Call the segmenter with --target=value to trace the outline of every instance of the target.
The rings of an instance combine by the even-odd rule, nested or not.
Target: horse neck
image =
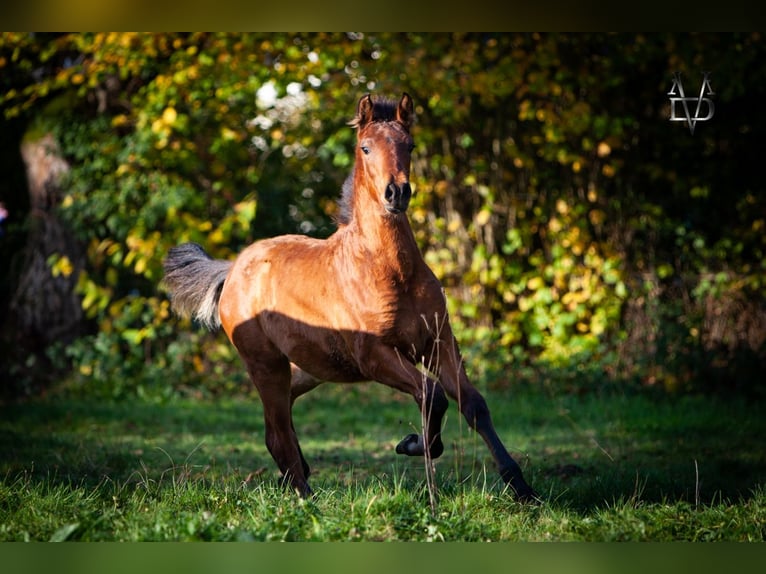
[[[357,203],[360,199],[356,196],[353,208],[353,218],[345,231],[350,235],[347,239],[357,252],[367,258],[370,264],[387,274],[399,279],[404,280],[412,276],[422,258],[406,213],[396,215],[382,214],[380,206],[366,207]],[[361,195],[362,190],[357,190],[357,195]]]

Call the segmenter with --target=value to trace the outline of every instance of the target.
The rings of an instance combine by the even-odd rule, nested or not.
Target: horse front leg
[[[425,436],[415,433],[408,435],[396,447],[396,453],[412,456],[423,456],[428,446],[430,458],[438,458],[443,452],[444,448],[441,436],[442,421],[448,405],[448,400],[440,384],[431,377],[420,371],[394,348],[379,346],[369,357],[368,362],[371,366],[369,373],[371,379],[411,395],[419,407],[424,425]]]
[[[429,456],[433,459],[438,458],[445,451],[441,437],[441,428],[443,417],[447,409],[448,402],[443,390],[437,382],[425,377],[422,385],[422,389],[419,396],[415,396],[415,400],[419,403],[425,434],[411,433],[396,445],[395,453],[411,456],[424,456],[427,444],[429,448]]]
[[[500,475],[504,482],[510,486],[519,501],[530,502],[539,500],[537,493],[525,480],[521,469],[517,462],[511,457],[498,435],[492,422],[490,412],[485,400],[478,391],[471,392],[463,386],[460,408],[469,425],[476,430],[486,443],[492,456],[496,463]]]

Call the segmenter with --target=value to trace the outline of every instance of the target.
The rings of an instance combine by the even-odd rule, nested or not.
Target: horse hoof
[[[528,485],[524,485],[524,488],[514,489],[512,486],[516,500],[520,503],[534,506],[541,505],[543,501],[536,491]]]
[[[395,452],[398,454],[402,454],[410,456],[424,456],[424,444],[422,436],[414,433],[406,436],[396,447]]]

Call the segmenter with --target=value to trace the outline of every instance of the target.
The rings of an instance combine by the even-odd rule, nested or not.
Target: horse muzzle
[[[387,186],[384,194],[385,208],[389,213],[394,214],[402,213],[407,210],[412,194],[412,190],[409,182],[399,185],[393,182]]]

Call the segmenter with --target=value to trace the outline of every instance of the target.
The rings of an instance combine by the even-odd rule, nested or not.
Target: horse
[[[342,188],[337,228],[326,240],[300,235],[285,235],[259,240],[245,248],[233,261],[212,259],[197,243],[187,243],[171,248],[164,261],[164,282],[176,314],[192,317],[212,330],[221,326],[240,355],[263,404],[266,446],[281,472],[283,483],[305,498],[313,494],[308,482],[310,468],[302,453],[292,419],[294,400],[326,381],[345,383],[375,381],[411,395],[422,412],[425,434],[410,433],[395,448],[397,454],[438,458],[444,450],[441,434],[443,417],[448,407],[448,396],[456,401],[468,424],[484,439],[501,476],[519,501],[537,501],[537,494],[525,480],[518,464],[509,454],[495,430],[486,401],[468,379],[450,324],[442,285],[425,262],[418,247],[406,213],[412,194],[410,166],[414,145],[410,130],[413,118],[413,100],[405,92],[398,101],[364,95],[357,103],[356,115],[348,124],[357,130],[354,165]]]

